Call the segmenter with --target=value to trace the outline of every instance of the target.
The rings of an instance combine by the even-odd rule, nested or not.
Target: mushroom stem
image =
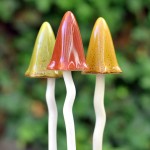
[[[75,133],[74,120],[72,112],[72,109],[76,94],[76,91],[74,83],[72,78],[71,71],[63,71],[63,75],[65,84],[66,84],[66,88],[67,92],[65,101],[63,109],[63,113],[65,122],[67,138],[67,149],[70,150],[76,150],[76,146]]]
[[[93,150],[102,150],[103,135],[106,119],[106,115],[104,105],[104,97],[105,83],[105,79],[104,75],[99,74],[97,75],[96,76],[96,81],[94,97],[94,107],[95,111],[96,119],[95,127],[93,137]]]
[[[47,102],[49,115],[48,120],[48,150],[57,150],[57,119],[58,115],[56,102],[55,99],[55,78],[48,78],[47,81],[46,99]]]

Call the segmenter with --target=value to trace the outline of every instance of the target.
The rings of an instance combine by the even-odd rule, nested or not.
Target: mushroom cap
[[[101,17],[97,19],[92,32],[90,39],[88,50],[86,58],[86,63],[88,68],[83,71],[84,74],[88,73],[99,74],[104,74],[117,73],[121,73],[122,71],[119,66],[117,61],[113,43],[111,35],[108,27],[106,21],[102,18]]]
[[[66,12],[63,18],[59,27],[57,35],[53,53],[52,58],[47,68],[51,70],[62,70],[79,71],[84,69],[87,67],[85,62],[85,58],[83,46],[79,28],[76,20],[72,12],[68,11],[69,12]]]
[[[38,78],[55,78],[63,76],[61,75],[63,74],[59,71],[51,70],[47,70],[47,66],[51,57],[53,50],[55,42],[55,37],[52,29],[49,23],[48,22],[44,22],[41,27],[37,36],[34,47],[32,55],[29,66],[25,74],[25,76],[29,77]]]

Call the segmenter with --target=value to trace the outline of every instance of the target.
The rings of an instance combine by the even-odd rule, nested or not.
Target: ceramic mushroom
[[[49,65],[48,64],[48,69],[53,70],[59,70],[63,71],[63,75],[66,86],[67,93],[63,109],[64,118],[66,127],[67,140],[67,144],[68,150],[76,150],[75,132],[74,121],[72,111],[72,109],[76,94],[76,91],[74,83],[72,78],[71,71],[80,71],[85,69],[86,67],[85,59],[82,41],[78,25],[76,20],[72,12],[68,11],[69,12],[66,12],[63,18],[59,27],[53,53],[52,58]]]
[[[122,72],[119,66],[117,61],[113,44],[110,32],[108,27],[104,19],[102,18],[98,18],[94,26],[91,36],[90,40],[87,54],[86,58],[86,62],[88,69],[84,70],[83,73],[86,74],[96,74],[96,81],[94,97],[94,105],[96,117],[96,121],[95,126],[93,137],[93,150],[102,150],[102,146],[104,127],[105,127],[106,117],[104,105],[104,98],[105,78],[105,74],[117,73],[121,73]]]
[[[53,50],[53,49],[55,42],[55,37],[52,29],[49,23],[48,22],[44,22],[41,27],[37,37],[35,43],[32,55],[29,66],[25,74],[27,77],[40,78],[47,78],[47,82],[46,99],[48,106],[49,113],[49,117],[48,121],[49,123],[48,127],[49,137],[49,150],[57,150],[57,108],[55,100],[55,78],[61,77],[62,75],[63,74],[59,71],[53,70],[47,70],[47,66],[51,57]]]

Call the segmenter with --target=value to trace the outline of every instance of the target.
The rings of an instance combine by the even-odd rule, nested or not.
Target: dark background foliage
[[[150,0],[61,0],[0,0],[0,150],[17,150],[16,144],[19,150],[47,150],[47,115],[47,108],[45,98],[46,80],[40,79],[32,79],[24,77],[24,73],[28,66],[31,56],[36,36],[41,25],[45,21],[50,22],[56,36],[58,27],[62,17],[67,10],[71,10],[75,15],[78,22],[83,40],[84,47],[86,53],[91,32],[96,19],[100,16],[105,18],[110,28],[115,46],[118,61],[124,73],[117,75],[106,75],[105,105],[107,116],[107,122],[104,135],[104,139],[103,150],[150,150],[150,59],[149,55],[150,43]],[[92,135],[94,127],[95,117],[93,107],[93,98],[95,82],[95,75],[88,75],[84,76],[77,72],[73,72],[73,76],[77,90],[77,95],[73,109],[76,126],[76,138],[78,150],[88,150],[92,149]],[[58,149],[66,150],[66,136],[62,110],[66,92],[63,79],[58,79],[56,83],[56,97],[59,114],[58,129]]]

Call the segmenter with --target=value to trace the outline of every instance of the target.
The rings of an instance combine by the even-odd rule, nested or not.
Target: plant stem
[[[106,119],[106,115],[104,105],[104,97],[105,83],[105,79],[104,75],[99,74],[97,75],[96,76],[96,81],[94,97],[94,107],[95,111],[96,119],[95,127],[93,137],[93,150],[102,150],[103,135]]]
[[[76,93],[76,91],[74,83],[72,78],[71,71],[63,71],[63,75],[65,84],[66,84],[66,88],[67,92],[65,101],[63,109],[64,118],[66,127],[67,141],[67,149],[70,150],[76,150],[76,146],[75,133],[74,121],[72,111],[73,104],[75,99]]]
[[[57,150],[57,119],[58,115],[56,103],[55,98],[55,78],[48,78],[47,81],[46,99],[47,102],[49,115],[48,120],[48,150]]]

